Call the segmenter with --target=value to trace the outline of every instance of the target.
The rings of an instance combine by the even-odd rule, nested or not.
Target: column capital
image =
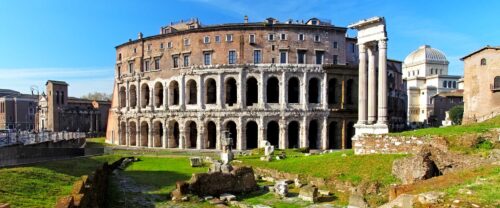
[[[357,43],[359,51],[359,53],[365,53],[366,51],[366,47],[365,43]]]
[[[389,39],[386,38],[378,40],[378,45],[379,49],[383,49],[381,48],[386,49],[387,47],[387,40]]]

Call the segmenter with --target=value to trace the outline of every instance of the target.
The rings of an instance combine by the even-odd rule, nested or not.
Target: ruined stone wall
[[[366,135],[359,138],[353,142],[353,147],[355,154],[361,155],[364,154],[412,154],[417,153],[419,148],[425,145],[430,145],[447,152],[448,147],[447,142],[443,138],[417,137],[396,136],[380,135]]]

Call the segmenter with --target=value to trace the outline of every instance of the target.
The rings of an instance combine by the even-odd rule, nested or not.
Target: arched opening
[[[154,87],[155,105],[158,108],[163,105],[164,95],[163,88],[163,84],[159,82],[157,82]]]
[[[266,95],[267,93],[267,103],[279,103],[279,96],[280,98],[279,91],[279,81],[276,77],[272,77],[267,80]]]
[[[207,79],[205,84],[206,86],[206,95],[205,99],[207,104],[216,104],[216,98],[217,88],[215,80],[211,78]]]
[[[180,131],[178,122],[174,121],[171,121],[169,127],[170,131],[169,132],[169,146],[167,147],[173,148],[177,148],[179,145]]]
[[[288,133],[287,131],[288,139],[288,148],[299,148],[299,143],[300,127],[299,123],[297,121],[293,121],[289,123],[288,128]]]
[[[246,125],[246,139],[247,149],[253,149],[258,147],[258,126],[256,122],[254,121],[248,121]]]
[[[228,106],[231,106],[237,102],[237,89],[236,80],[233,78],[228,78],[225,83],[225,92],[226,92],[225,96],[225,101]]]
[[[313,78],[309,80],[308,93],[309,97],[308,99],[309,103],[319,103],[320,101],[320,83],[318,79],[317,78]]]
[[[131,85],[129,90],[129,94],[130,98],[129,96],[130,102],[129,100],[130,104],[129,102],[131,108],[136,108],[137,104],[137,90],[135,85]]]
[[[141,145],[139,146],[146,147],[148,146],[148,138],[149,130],[149,126],[147,122],[143,121],[141,124],[141,128],[140,132],[141,138],[140,137]]]
[[[267,138],[266,138],[273,146],[278,147],[279,145],[279,126],[278,122],[274,121],[270,121],[267,125],[267,135],[266,133]]]
[[[127,134],[126,124],[125,122],[121,122],[120,127],[120,140],[119,144],[122,145],[126,145],[126,132]]]
[[[197,85],[195,81],[193,80],[189,80],[187,83],[186,88],[186,92],[187,104],[197,104]]]
[[[128,145],[132,146],[136,146],[137,144],[137,127],[135,122],[130,122],[129,125],[129,134],[130,144]]]
[[[335,78],[328,80],[328,87],[327,91],[328,95],[328,104],[337,104],[338,102],[337,94],[336,92],[337,80]]]
[[[347,126],[346,137],[347,135],[345,142],[345,148],[347,149],[351,149],[352,147],[352,138],[355,134],[354,122],[349,122]]]
[[[246,88],[246,105],[248,106],[252,106],[253,104],[258,103],[258,84],[257,80],[253,77],[251,77],[247,79]]]
[[[338,129],[338,125],[337,122],[334,121],[330,123],[328,127],[328,133],[329,149],[341,149],[342,147],[342,141],[341,141]]]
[[[214,122],[210,121],[207,124],[207,134],[206,147],[209,149],[215,149],[216,147],[216,140],[217,132],[216,125]]]
[[[155,123],[154,121],[153,128],[154,132],[153,133],[153,146],[156,147],[162,147],[163,139],[163,126],[161,122],[160,121],[156,121]]]
[[[354,104],[354,97],[355,93],[354,84],[354,80],[352,79],[348,79],[346,83],[346,96],[345,100],[347,104]]]
[[[232,148],[235,149],[236,149],[237,139],[238,141],[237,134],[237,127],[236,123],[232,121],[228,121],[226,124],[226,130],[230,132],[230,135],[232,139]]]
[[[150,104],[150,90],[148,85],[147,84],[143,84],[141,88],[141,107],[144,108]]]
[[[179,86],[177,81],[171,81],[169,87],[169,95],[170,105],[179,105]]]
[[[120,87],[119,96],[120,94],[120,107],[122,108],[126,107],[126,91],[125,87],[121,86],[123,87]]]
[[[188,148],[196,148],[197,146],[197,137],[198,133],[197,130],[197,126],[195,122],[191,121],[190,120],[186,126],[186,143]]]
[[[309,148],[312,149],[318,149],[319,131],[319,126],[317,121],[315,120],[311,120],[309,124],[308,138],[309,144]]]
[[[293,77],[289,79],[288,84],[288,103],[299,103],[300,97],[300,83],[298,78],[294,77]]]

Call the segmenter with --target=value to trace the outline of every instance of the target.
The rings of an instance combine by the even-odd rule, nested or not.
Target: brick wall
[[[412,137],[400,136],[400,137],[384,135],[367,135],[356,139],[358,140],[353,141],[353,147],[355,154],[359,155],[364,154],[382,154],[405,153],[411,154],[416,153],[419,148],[424,145],[430,145],[440,149],[447,152],[448,146],[447,141],[442,138],[438,137],[430,138],[432,137]]]

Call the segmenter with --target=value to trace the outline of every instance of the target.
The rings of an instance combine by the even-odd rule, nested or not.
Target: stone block
[[[191,167],[199,167],[203,166],[203,163],[201,158],[199,157],[191,157],[190,160]]]
[[[299,198],[305,201],[313,202],[313,203],[317,201],[318,193],[318,188],[315,186],[311,185],[307,185],[300,188],[299,194]]]
[[[221,194],[219,198],[221,199],[219,200],[226,201],[232,201],[236,200],[236,196],[228,193],[223,193],[225,194]]]

